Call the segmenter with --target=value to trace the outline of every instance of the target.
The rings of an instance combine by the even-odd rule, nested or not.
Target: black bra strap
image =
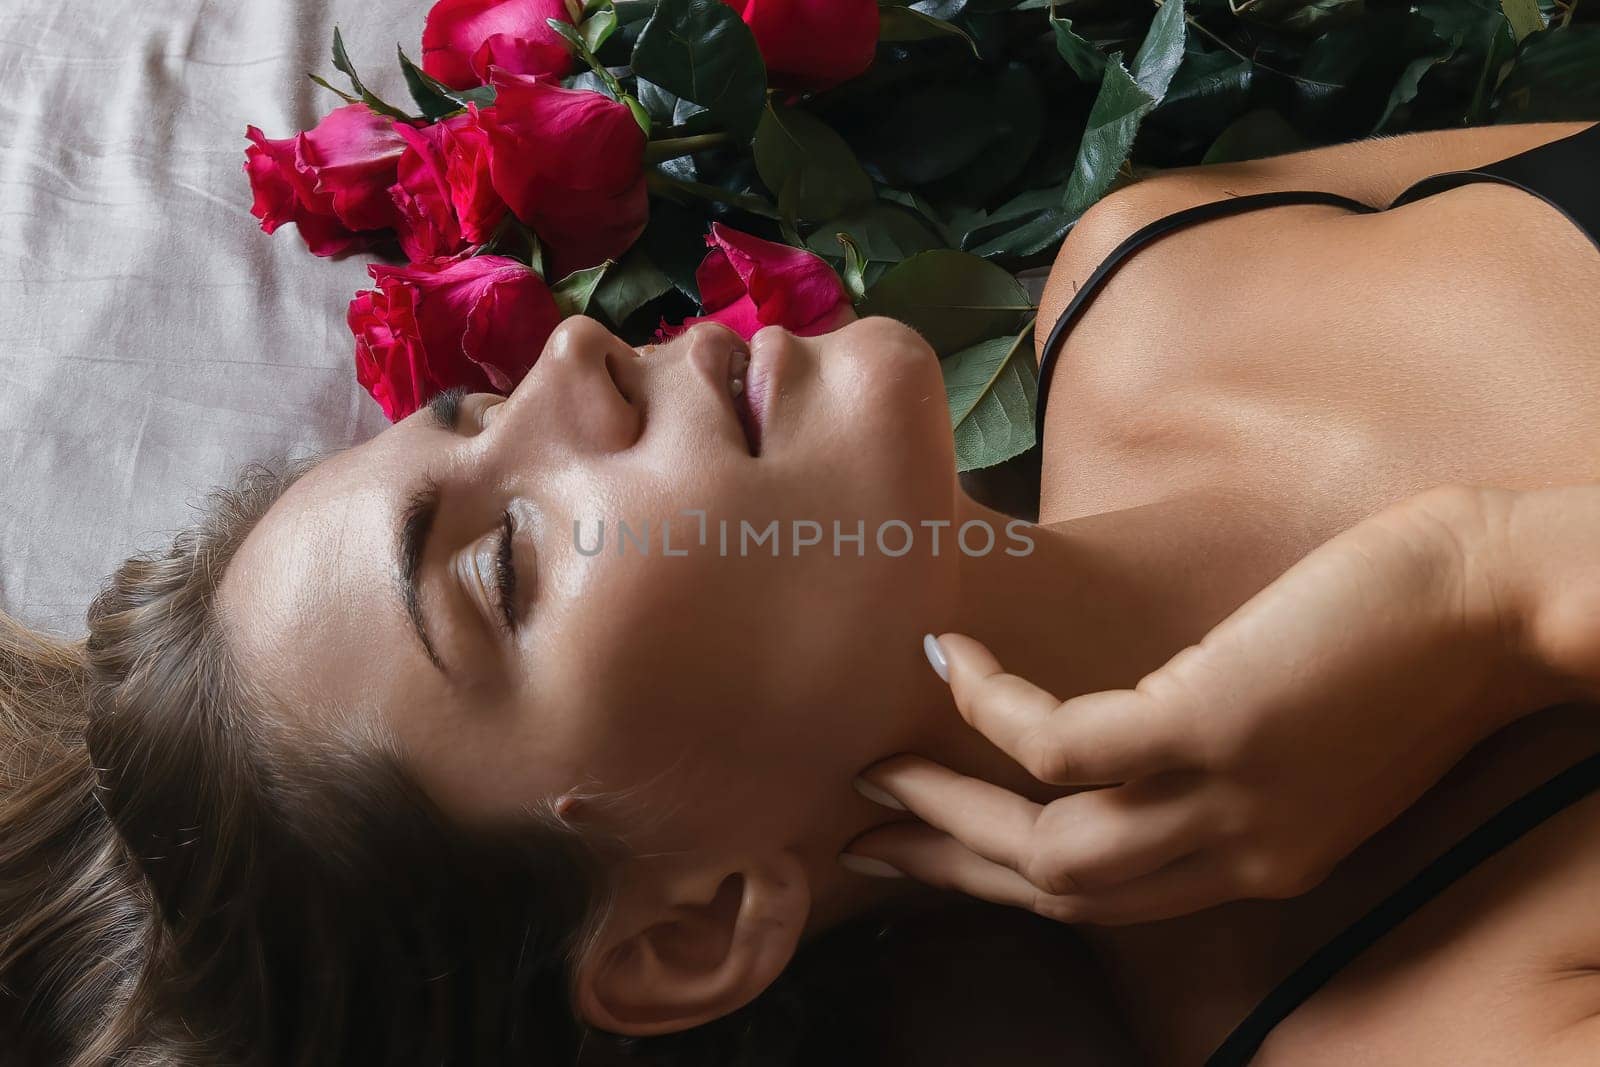
[[[1237,197],[1201,204],[1160,218],[1136,231],[1118,245],[1085,281],[1057,320],[1042,350],[1039,368],[1035,416],[1037,430],[1042,436],[1043,418],[1059,346],[1066,334],[1114,272],[1136,252],[1146,245],[1177,230],[1206,221],[1268,207],[1296,204],[1320,204],[1342,207],[1359,213],[1371,213],[1380,209],[1347,197],[1320,191],[1278,191]]]
[[[1481,168],[1440,173],[1418,181],[1401,194],[1390,206],[1397,207],[1467,184],[1487,182],[1511,186],[1544,201],[1562,213],[1600,248],[1600,163],[1600,122],[1569,136],[1537,146],[1519,154]]]
[[[1485,861],[1545,821],[1600,789],[1600,753],[1581,761],[1512,803],[1449,849],[1384,900],[1315,953],[1267,995],[1206,1060],[1205,1067],[1246,1067],[1273,1028],[1367,948]]]

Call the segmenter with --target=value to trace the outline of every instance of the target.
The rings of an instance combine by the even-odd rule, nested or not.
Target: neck
[[[985,643],[1008,671],[1027,679],[1063,700],[1086,692],[1129,687],[1203,634],[1305,552],[1315,540],[1315,531],[1273,521],[1266,514],[1235,501],[1200,495],[1022,529],[1034,546],[1026,555],[1007,555],[1007,517],[963,496],[959,496],[953,528],[976,519],[989,523],[998,533],[996,551],[973,557],[954,549],[959,568],[957,592],[947,617],[927,620],[933,632],[961,632]],[[903,696],[908,715],[869,758],[849,771],[899,753],[912,753],[1043,803],[1063,794],[1064,789],[1039,782],[962,719],[947,688],[928,667],[918,665]],[[850,877],[823,901],[814,919],[820,927],[878,901],[919,890],[917,883]],[[893,817],[886,810],[862,803],[845,815],[845,839]],[[894,655],[921,655],[905,647]]]
[[[952,618],[937,622],[943,630],[961,632],[984,643],[1007,669],[1063,699],[1098,690],[1130,687],[1184,646],[1195,641],[1304,549],[1262,524],[1260,542],[1242,536],[1234,511],[1197,497],[1079,518],[1049,526],[1027,525],[1016,528],[1033,543],[1027,555],[1008,555],[1005,547],[1025,548],[1000,536],[995,551],[973,557],[959,552],[959,595]],[[1061,794],[1059,789],[1041,785],[961,719],[947,691],[929,671],[932,690],[905,749],[1042,800]],[[979,519],[1004,532],[1009,518],[961,496],[956,524]]]

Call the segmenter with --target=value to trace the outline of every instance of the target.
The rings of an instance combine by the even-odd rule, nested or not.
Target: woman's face
[[[591,319],[573,318],[560,326],[531,373],[508,399],[481,393],[419,412],[360,446],[326,460],[292,488],[252,533],[230,567],[220,595],[232,637],[252,678],[310,722],[391,737],[437,803],[463,819],[506,819],[568,792],[624,795],[630,815],[618,829],[637,847],[672,850],[798,835],[895,733],[900,676],[927,670],[916,656],[917,638],[955,599],[953,552],[931,552],[930,524],[951,520],[957,491],[942,380],[935,355],[914,331],[888,319],[864,319],[826,336],[804,339],[768,327],[748,347],[731,332],[708,323],[641,355]],[[904,556],[881,551],[874,534],[889,519],[906,523],[917,536]],[[748,352],[745,419],[730,384]],[[906,537],[892,526],[885,544],[898,553]]]

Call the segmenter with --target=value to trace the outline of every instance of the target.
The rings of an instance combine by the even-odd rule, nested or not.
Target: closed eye
[[[503,512],[499,539],[496,553],[495,578],[499,610],[508,634],[516,631],[517,575],[513,550],[514,546],[515,523],[509,507]]]

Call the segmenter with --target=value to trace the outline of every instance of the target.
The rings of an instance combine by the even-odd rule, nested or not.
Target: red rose
[[[658,337],[667,339],[704,320],[726,325],[748,341],[763,326],[779,325],[799,336],[811,336],[828,332],[854,317],[850,299],[834,270],[823,260],[806,250],[761,239],[713,222],[706,242],[712,249],[695,273],[706,315],[690,318],[679,326],[662,325]]]
[[[481,123],[489,138],[493,185],[515,214],[538,234],[548,252],[554,278],[625,253],[643,231],[649,215],[643,167],[646,136],[627,107],[597,92],[566,89],[553,83],[495,69],[491,75],[498,94],[494,105],[481,111]]]
[[[450,87],[464,89],[486,83],[490,66],[498,66],[516,74],[564,76],[572,69],[572,54],[563,39],[546,24],[547,17],[572,22],[563,0],[439,0],[428,14],[422,38],[423,70]]]
[[[767,67],[770,84],[779,88],[823,90],[862,74],[873,63],[879,32],[879,12],[876,0],[725,0],[750,27]]]
[[[408,146],[398,165],[398,180],[390,191],[398,215],[396,226],[400,242],[408,258],[416,261],[455,254],[467,246],[486,242],[504,216],[507,207],[493,189],[489,171],[488,139],[478,122],[477,109],[471,108],[467,114],[456,115],[420,129],[396,122],[395,129]]]
[[[329,256],[368,244],[370,232],[388,229],[396,223],[396,212],[388,190],[396,179],[398,161],[406,146],[388,119],[377,115],[361,103],[335,109],[312,130],[287,139],[269,140],[254,125],[247,128],[246,170],[254,193],[253,215],[261,220],[261,227],[269,235],[286,223],[294,222],[314,255]]]
[[[543,280],[527,266],[510,259],[487,255],[461,259],[443,259],[397,267],[375,265],[368,268],[378,288],[359,293],[350,304],[347,320],[355,339],[357,377],[393,422],[406,417],[443,389],[462,385],[474,391],[510,392],[532,366],[561,315]]]

